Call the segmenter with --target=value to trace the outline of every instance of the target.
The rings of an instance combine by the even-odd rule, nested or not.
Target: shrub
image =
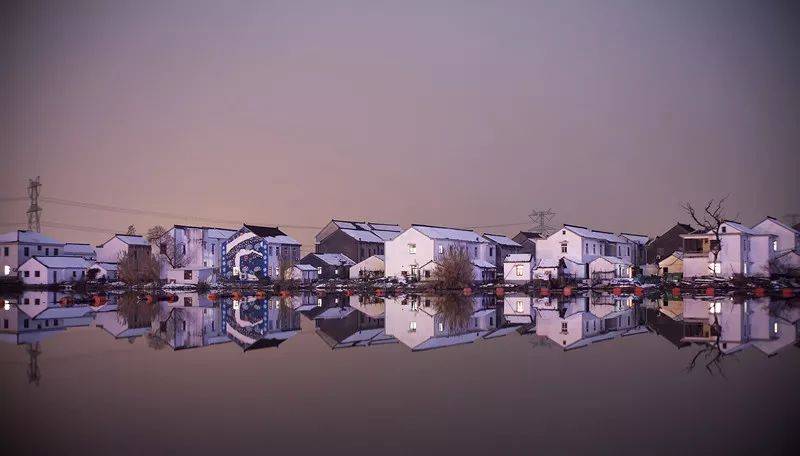
[[[455,249],[455,250],[445,253],[434,270],[433,275],[433,284],[435,288],[453,290],[460,289],[471,286],[473,282],[474,267],[466,251],[461,249]]]
[[[160,266],[158,260],[152,255],[144,255],[129,251],[121,257],[118,266],[118,276],[120,280],[129,285],[135,285],[149,283],[159,280]]]

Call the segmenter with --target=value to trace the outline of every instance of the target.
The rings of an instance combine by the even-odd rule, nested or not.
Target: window
[[[37,251],[41,251],[42,250],[42,246],[41,245],[37,245]]]
[[[709,269],[710,269],[716,274],[721,274],[721,263],[717,262],[718,263],[712,263],[709,265]]]
[[[191,280],[192,278],[192,270],[186,269],[188,270],[184,270],[184,280]]]
[[[773,240],[772,243],[772,249],[773,251],[777,251],[778,249],[778,242],[777,240]],[[7,247],[6,250],[7,252]]]
[[[586,327],[585,331],[588,332],[589,330],[589,322],[587,321],[585,325],[585,329]]]
[[[160,243],[159,246],[159,253],[162,254],[166,254],[167,252],[167,247],[166,243]]]
[[[318,275],[322,275],[323,274],[323,270],[322,267],[318,267],[317,270]]]
[[[743,264],[743,274],[746,275],[748,274],[748,264],[749,263],[745,262]]]
[[[493,251],[493,247],[489,247],[489,255],[491,258],[494,254]]]
[[[562,322],[561,325],[561,332],[563,333],[568,333],[567,322]]]
[[[417,328],[417,324],[416,321],[411,321],[409,324],[409,332],[415,332]]]
[[[709,305],[709,312],[713,314],[720,314],[721,312],[721,302],[714,302]]]
[[[595,254],[596,252],[596,244],[592,244],[592,253]]]
[[[24,247],[24,256],[29,256],[29,247]]]
[[[563,253],[567,253],[567,244],[568,243],[564,242],[562,243],[561,244],[561,252]]]
[[[60,249],[56,248],[54,250],[54,255],[57,256],[59,255],[59,250]]]
[[[182,244],[182,254],[186,254],[186,245],[184,244]]]
[[[589,252],[589,243],[586,243],[585,246],[585,253],[588,254]]]
[[[38,271],[34,271],[34,276],[36,277],[40,277],[40,271],[36,270]]]
[[[516,303],[516,312],[518,313],[522,313],[524,310],[524,305],[522,300],[518,300]]]
[[[9,325],[8,324],[8,319],[4,319],[3,326],[4,329],[8,329]]]
[[[185,296],[184,299],[184,306],[191,306],[193,305],[193,301],[191,296]]]
[[[30,271],[24,271],[24,277],[30,277]]]
[[[5,247],[3,248],[4,252],[4,256],[9,256],[9,247]]]
[[[11,267],[9,265],[5,265],[4,268],[4,275],[9,275],[11,271]]]
[[[36,305],[40,305],[41,302],[39,298],[37,298],[34,300],[34,304]]]
[[[317,301],[317,307],[322,307],[323,303],[323,302],[322,298],[318,298]]]
[[[408,246],[408,253],[411,254],[416,254],[416,244],[412,243],[409,243]]]
[[[523,275],[523,265],[519,264],[515,266],[516,274],[517,277],[522,277]]]
[[[429,270],[425,270],[424,273],[425,278],[430,278],[431,276],[431,271]]]
[[[566,234],[566,230],[562,230],[562,235],[565,235]]]
[[[630,256],[630,247],[626,247],[627,256]]]
[[[337,275],[339,274],[339,268],[335,268],[337,269],[334,269],[334,274]]]
[[[444,252],[444,246],[440,244],[438,247],[438,252],[439,254],[443,254]]]
[[[23,323],[23,327],[25,328],[29,328],[29,321],[28,319],[24,319]]]
[[[24,304],[26,305],[30,303],[30,299],[28,298],[24,298]]]
[[[478,247],[476,247],[478,246],[474,247],[474,256],[477,257],[478,255]]]
[[[215,244],[211,244],[211,253],[214,254],[215,254]]]
[[[726,233],[726,228],[727,228],[726,226],[722,226],[720,231],[722,232],[720,233]]]
[[[438,326],[439,328],[439,332],[443,332],[444,330],[444,326],[442,322],[440,322]]]
[[[77,272],[76,271],[72,271],[72,277],[75,278],[77,276]]]

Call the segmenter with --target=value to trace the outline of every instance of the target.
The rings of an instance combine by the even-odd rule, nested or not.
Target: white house
[[[318,277],[317,267],[307,264],[295,264],[291,269],[287,271],[288,278],[292,280],[298,281],[302,283],[310,283],[316,281]]]
[[[96,258],[96,253],[94,247],[89,244],[83,243],[65,243],[64,246],[62,256],[74,256],[83,258],[90,261],[94,261]]]
[[[90,263],[83,258],[62,256],[54,257],[44,257],[34,256],[23,263],[18,269],[19,276],[23,283],[27,285],[45,285],[56,284],[64,282],[73,282],[85,279],[86,271]]]
[[[773,272],[783,272],[796,271],[800,270],[800,232],[795,229],[772,217],[767,217],[762,221],[754,226],[752,230],[759,233],[766,234],[771,234],[776,237],[771,241],[771,250],[774,252],[773,257],[774,261]]]
[[[228,277],[237,277],[241,280],[256,280],[268,278],[274,280],[281,278],[281,266],[296,263],[300,258],[301,243],[289,236],[277,227],[269,227],[244,224],[238,231],[221,244],[221,275]]]
[[[350,279],[366,278],[383,277],[385,270],[385,255],[374,255],[350,267],[349,274]]]
[[[109,282],[117,281],[118,277],[118,263],[100,262],[95,262],[87,269],[87,278],[90,280],[105,280]]]
[[[38,232],[26,230],[16,230],[0,235],[0,273],[4,276],[15,276],[20,265],[33,256],[59,256],[63,251],[64,244],[54,239],[44,235]]]
[[[626,262],[620,258],[609,256],[601,256],[589,262],[589,274],[592,279],[631,278],[632,276],[632,268],[631,264]]]
[[[235,234],[237,230],[215,227],[180,225],[175,225],[166,232],[174,240],[176,249],[183,257],[183,266],[190,267],[211,267],[217,271],[221,269],[222,246],[225,241]],[[160,254],[164,253],[169,246],[165,244],[159,246]]]
[[[506,283],[511,283],[522,284],[530,282],[533,277],[533,270],[535,266],[533,259],[533,255],[529,253],[518,253],[514,254],[510,254],[503,260],[503,278]]]
[[[96,260],[99,262],[119,262],[120,258],[129,252],[138,255],[149,255],[151,250],[150,244],[144,237],[137,235],[115,234],[113,237],[96,247]]]
[[[213,268],[209,267],[183,267],[181,268],[169,268],[166,272],[166,277],[167,283],[182,284],[191,284],[195,285],[201,282],[210,282],[214,274]]]
[[[423,280],[431,280],[437,263],[448,253],[460,250],[468,255],[474,266],[474,281],[481,282],[493,280],[495,273],[495,262],[493,246],[481,236],[471,230],[423,225],[413,225],[396,237],[385,244],[386,277],[413,277]]]
[[[565,260],[565,272],[579,279],[588,278],[589,272],[588,264],[596,258],[602,256],[617,257],[630,264],[638,245],[629,239],[609,232],[593,230],[581,226],[565,224],[562,228],[546,238],[536,240],[536,258],[540,260],[545,259],[552,261]]]
[[[683,252],[679,251],[675,251],[669,256],[658,263],[658,274],[662,276],[669,274],[683,274]]]
[[[775,257],[774,242],[778,237],[772,234],[758,232],[733,221],[726,221],[720,225],[719,233],[720,239],[719,253],[716,264],[714,260],[713,252],[716,247],[716,238],[713,231],[687,234],[681,235],[683,242],[683,274],[685,278],[716,275],[729,278],[734,275],[753,276],[769,276],[770,260]]]

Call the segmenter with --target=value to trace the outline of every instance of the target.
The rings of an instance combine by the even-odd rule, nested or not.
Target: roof
[[[800,234],[800,224],[796,225],[794,228],[771,216],[767,216],[760,222],[752,227],[754,228],[764,222],[769,220],[778,225],[792,232],[797,235]]]
[[[83,255],[95,255],[95,249],[90,244],[76,243],[65,243],[64,246],[63,251],[65,254],[67,253]]]
[[[514,241],[510,238],[504,235],[491,234],[485,233],[483,237],[498,244],[507,246],[516,247],[520,247],[520,244]]]
[[[504,262],[530,262],[532,259],[532,255],[528,253],[518,253],[514,254],[510,254],[505,257]]]
[[[401,232],[402,228],[397,224],[391,224],[362,221],[364,222],[354,221],[333,219],[331,220],[338,228],[351,229],[367,230],[369,231],[376,230]]]
[[[628,240],[609,232],[594,230],[584,227],[576,225],[564,224],[564,229],[567,229],[580,236],[586,238],[604,240],[609,242],[622,243],[627,243]]]
[[[208,228],[204,227],[204,229],[207,229],[207,235],[209,238],[220,239],[226,239],[230,238],[234,234],[235,234],[237,230],[233,230],[218,228]]]
[[[16,230],[0,235],[0,242],[4,243],[11,242],[33,243],[38,244],[48,244],[61,245],[62,243],[54,239],[35,231],[25,230]]]
[[[300,270],[311,271],[315,271],[318,269],[314,267],[314,266],[306,264],[295,264],[294,267]]]
[[[354,229],[340,228],[342,232],[355,239],[362,242],[366,242],[381,243],[385,240],[379,236],[371,231],[360,229]]]
[[[267,227],[244,224],[244,227],[251,231],[254,234],[259,237],[267,239],[275,243],[284,244],[301,245],[299,241],[287,235],[277,227]]]
[[[101,268],[107,271],[116,271],[118,268],[118,263],[106,262],[96,262],[91,264],[90,268]]]
[[[591,261],[594,262],[600,260],[605,260],[613,264],[628,264],[628,263],[621,259],[616,257],[610,256],[600,256]]]
[[[723,224],[731,227],[743,233],[751,235],[755,235],[760,234],[736,221],[732,221],[726,220]]]
[[[557,260],[551,259],[540,259],[536,265],[536,268],[556,268],[559,266],[559,262]]]
[[[324,262],[330,265],[336,266],[343,265],[351,266],[355,264],[355,262],[345,255],[340,253],[335,253],[317,254],[313,254]]]
[[[361,242],[368,242],[381,243],[395,238],[403,230],[400,226],[396,224],[377,223],[364,221],[364,222],[341,220],[334,219],[329,223],[332,223],[343,232],[349,236]]]
[[[453,228],[413,224],[412,227],[424,235],[432,239],[442,239],[472,242],[485,242],[485,239],[473,231],[466,229]]]
[[[517,235],[521,234],[529,239],[539,239],[543,238],[541,233],[525,231],[520,231]]]
[[[488,269],[490,268],[493,269],[497,267],[495,265],[484,260],[478,259],[474,259],[471,261],[474,266],[481,268]]]
[[[119,239],[124,243],[130,245],[141,245],[148,246],[150,245],[146,239],[142,236],[138,235],[116,234],[108,240],[98,246],[101,247],[115,238]]]
[[[651,239],[646,235],[635,234],[629,233],[621,233],[620,236],[625,238],[635,243],[643,245],[648,243],[647,242]]]
[[[36,260],[47,268],[60,269],[66,268],[79,269],[85,269],[91,264],[81,257],[69,256],[34,256],[25,263],[32,260]]]

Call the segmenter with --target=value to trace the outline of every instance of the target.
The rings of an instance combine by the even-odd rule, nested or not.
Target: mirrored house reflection
[[[417,295],[408,295],[385,299],[386,334],[394,337],[414,351],[421,351],[471,343],[488,334],[497,327],[497,313],[493,297],[484,295],[465,296],[456,293],[440,295],[429,294]]]
[[[155,305],[145,305],[136,294],[129,293],[120,296],[110,295],[106,304],[99,309],[95,311],[94,320],[95,326],[102,329],[114,338],[132,343],[138,338],[146,335],[149,331],[155,315]]]
[[[208,299],[207,295],[194,292],[180,292],[170,295],[168,300],[155,303],[155,308],[149,334],[150,344],[153,348],[159,348],[159,344],[165,344],[174,350],[196,348],[225,343],[230,341],[224,330],[222,307]],[[151,306],[144,301],[144,306]]]
[[[609,294],[590,294],[585,296],[563,297],[543,297],[534,299],[533,304],[536,314],[536,334],[546,338],[567,350],[586,347],[591,344],[611,339],[644,333],[649,331],[645,325],[645,314],[630,296],[617,296]]]
[[[396,338],[386,335],[384,327],[385,315],[385,300],[380,297],[364,295],[354,295],[350,296],[336,295],[341,304],[334,303],[316,314],[314,318],[317,335],[333,349],[387,344],[396,342]]]
[[[266,298],[260,298],[251,296],[239,300],[235,299],[225,300],[222,304],[222,314],[223,332],[246,352],[252,350],[264,348],[276,347],[300,332],[300,313],[294,308],[295,303],[290,297],[273,296]]]

